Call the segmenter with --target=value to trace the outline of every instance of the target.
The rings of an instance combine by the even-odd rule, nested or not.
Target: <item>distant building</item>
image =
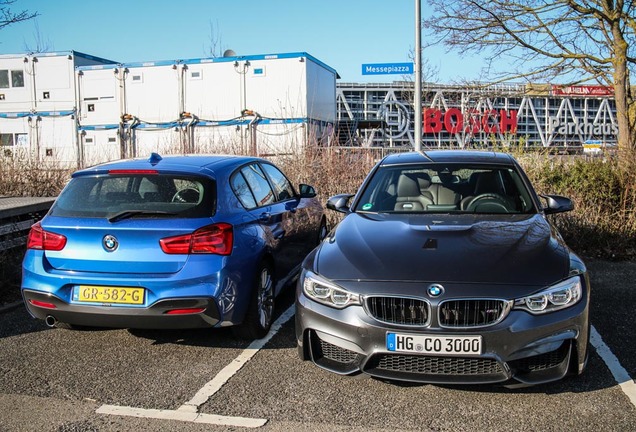
[[[0,56],[0,88],[5,73],[5,94],[0,96],[0,129],[4,154],[15,154],[26,151],[40,160],[50,160],[66,166],[85,166],[108,160],[146,155],[153,151],[164,153],[212,152],[278,154],[290,152],[307,142],[326,142],[333,133],[336,117],[335,86],[338,72],[306,53],[292,53],[120,64],[72,52],[62,53]]]
[[[77,145],[76,100],[77,88],[74,77],[76,67],[92,65],[107,65],[115,62],[74,51],[31,54],[0,55],[0,150],[4,154],[11,154],[19,150],[27,150],[38,159],[53,158],[63,161],[75,161]]]
[[[528,147],[568,149],[581,149],[584,143],[591,142],[613,145],[616,141],[618,130],[616,119],[613,89],[601,86],[513,85],[498,85],[472,86],[423,84],[423,128],[422,147],[427,148],[484,148],[510,145]],[[413,84],[409,82],[397,82],[390,84],[337,83],[338,142],[343,145],[412,147],[414,142]]]

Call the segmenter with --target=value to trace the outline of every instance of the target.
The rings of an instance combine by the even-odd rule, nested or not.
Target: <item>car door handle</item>
[[[259,220],[263,222],[269,222],[271,218],[271,214],[268,212],[264,212],[259,216]]]

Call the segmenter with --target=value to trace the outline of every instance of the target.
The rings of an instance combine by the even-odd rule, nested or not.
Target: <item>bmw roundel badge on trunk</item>
[[[105,235],[103,239],[103,245],[104,247],[107,252],[112,252],[116,250],[118,246],[118,240],[112,235]]]

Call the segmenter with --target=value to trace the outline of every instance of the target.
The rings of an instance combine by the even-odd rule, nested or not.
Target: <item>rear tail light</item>
[[[190,234],[164,238],[160,240],[160,244],[163,251],[168,254],[209,254],[228,255],[231,253],[233,245],[233,232],[232,225],[225,223],[219,223],[201,228]]]
[[[65,247],[67,240],[65,236],[47,231],[43,229],[40,222],[38,222],[32,226],[27,239],[27,249],[43,250],[48,251],[60,251]]]

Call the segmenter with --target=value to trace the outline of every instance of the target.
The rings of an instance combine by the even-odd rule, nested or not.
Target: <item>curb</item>
[[[0,313],[7,312],[16,308],[23,304],[23,302],[24,301],[20,300],[18,301],[1,306],[0,307]]]

